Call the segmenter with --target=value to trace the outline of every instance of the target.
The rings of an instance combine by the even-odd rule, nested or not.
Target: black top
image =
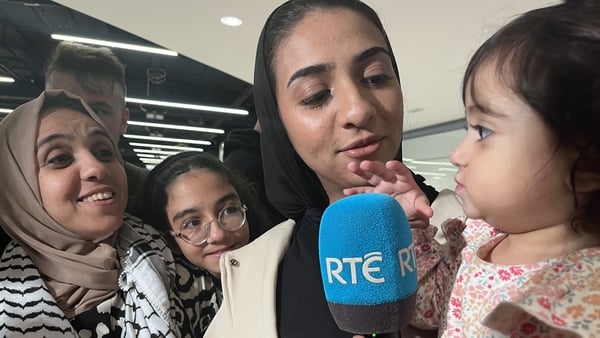
[[[253,129],[234,129],[229,132],[223,143],[223,161],[230,169],[235,170],[243,177],[251,183],[255,189],[261,206],[267,219],[267,224],[260,225],[260,227],[255,233],[260,234],[286,219],[282,214],[278,212],[272,204],[268,201],[265,189],[265,184],[262,159],[260,145],[260,133]],[[250,226],[259,226],[252,224]]]
[[[286,338],[321,337],[341,338],[353,337],[354,334],[341,331],[337,326],[329,310],[327,303],[320,273],[318,242],[320,222],[323,210],[316,208],[309,208],[298,221],[292,236],[290,246],[283,259],[278,270],[277,291],[277,313],[278,333],[279,337]],[[431,201],[437,196],[437,192],[431,187],[424,184],[424,178],[418,175],[414,178]]]
[[[124,166],[127,178],[128,190],[128,200],[126,210],[127,213],[136,216],[140,216],[138,211],[140,207],[143,200],[143,194],[145,182],[147,178],[149,173],[148,169],[137,166],[129,162],[125,162]]]

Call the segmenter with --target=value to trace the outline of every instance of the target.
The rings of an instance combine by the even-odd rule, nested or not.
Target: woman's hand
[[[413,178],[412,172],[402,163],[396,160],[389,161],[384,164],[380,162],[364,160],[359,163],[355,162],[350,162],[347,167],[349,171],[367,180],[370,185],[344,189],[343,194],[350,195],[361,193],[380,193],[387,194],[395,198],[402,207],[410,223],[412,228],[423,228],[429,225],[429,218],[433,215],[433,211],[426,196],[420,189]]]

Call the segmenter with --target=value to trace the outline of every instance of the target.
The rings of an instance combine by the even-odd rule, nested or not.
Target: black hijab
[[[277,17],[278,12],[285,9],[290,3],[306,3],[302,8],[297,10],[302,17],[307,11],[302,10],[308,8],[344,8],[353,9],[366,16],[374,24],[378,27],[384,38],[394,71],[399,82],[399,73],[396,61],[387,35],[376,14],[370,7],[359,1],[333,1],[329,0],[301,1],[293,0],[285,3],[272,12],[264,26],[259,39],[255,61],[254,82],[254,98],[256,110],[261,126],[261,146],[267,195],[272,204],[286,217],[296,219],[302,215],[307,208],[325,209],[329,204],[329,199],[321,183],[313,170],[308,167],[294,149],[288,137],[280,117],[274,87],[274,77],[270,69],[269,51],[265,50],[265,43],[273,44],[274,37],[267,35],[273,20],[286,20]],[[428,196],[431,202],[437,194],[434,189],[424,184],[424,178],[417,175],[415,179]],[[401,144],[394,159],[402,161],[402,150]],[[288,16],[293,18],[296,14],[291,10]],[[302,18],[295,17],[296,23]]]
[[[268,48],[287,37],[291,30],[272,32],[272,26],[277,27],[287,25],[293,29],[306,13],[316,9],[345,8],[363,15],[378,27],[384,38],[394,71],[399,82],[399,73],[389,40],[377,15],[372,9],[360,1],[352,0],[291,0],[278,7],[268,18],[261,33],[257,48],[254,77],[254,100],[259,121],[261,125],[261,147],[267,196],[272,204],[285,216],[297,221],[289,248],[279,267],[277,289],[277,324],[280,337],[351,337],[351,334],[340,331],[329,311],[326,301],[320,275],[318,255],[318,234],[319,224],[322,213],[329,204],[329,199],[320,181],[314,171],[308,167],[292,146],[280,117],[275,92],[274,74],[270,70],[275,48]],[[423,185],[423,177],[416,177],[418,183],[432,201],[437,193],[433,188]],[[400,146],[395,157],[398,161],[402,159]]]

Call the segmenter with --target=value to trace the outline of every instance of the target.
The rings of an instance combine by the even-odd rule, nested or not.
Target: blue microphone
[[[410,228],[406,215],[397,201],[389,195],[374,193],[347,196],[331,204],[324,212],[320,223],[319,242],[319,257],[322,280],[328,305],[334,319],[341,330],[356,334],[379,336],[380,333],[396,333],[409,324],[414,310],[418,285],[416,264]]]

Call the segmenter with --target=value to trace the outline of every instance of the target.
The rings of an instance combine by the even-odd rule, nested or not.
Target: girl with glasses
[[[184,276],[178,281],[180,290],[187,286],[191,289],[182,291],[202,293],[205,301],[202,306],[206,308],[205,325],[209,323],[221,303],[219,259],[224,253],[243,246],[259,234],[250,224],[263,225],[261,210],[256,204],[255,192],[245,180],[231,172],[217,157],[207,153],[189,151],[170,156],[152,169],[146,182],[144,198],[141,213],[146,223],[153,225],[161,232],[171,244],[178,260],[194,268],[194,273],[205,280],[201,285],[190,285]]]

